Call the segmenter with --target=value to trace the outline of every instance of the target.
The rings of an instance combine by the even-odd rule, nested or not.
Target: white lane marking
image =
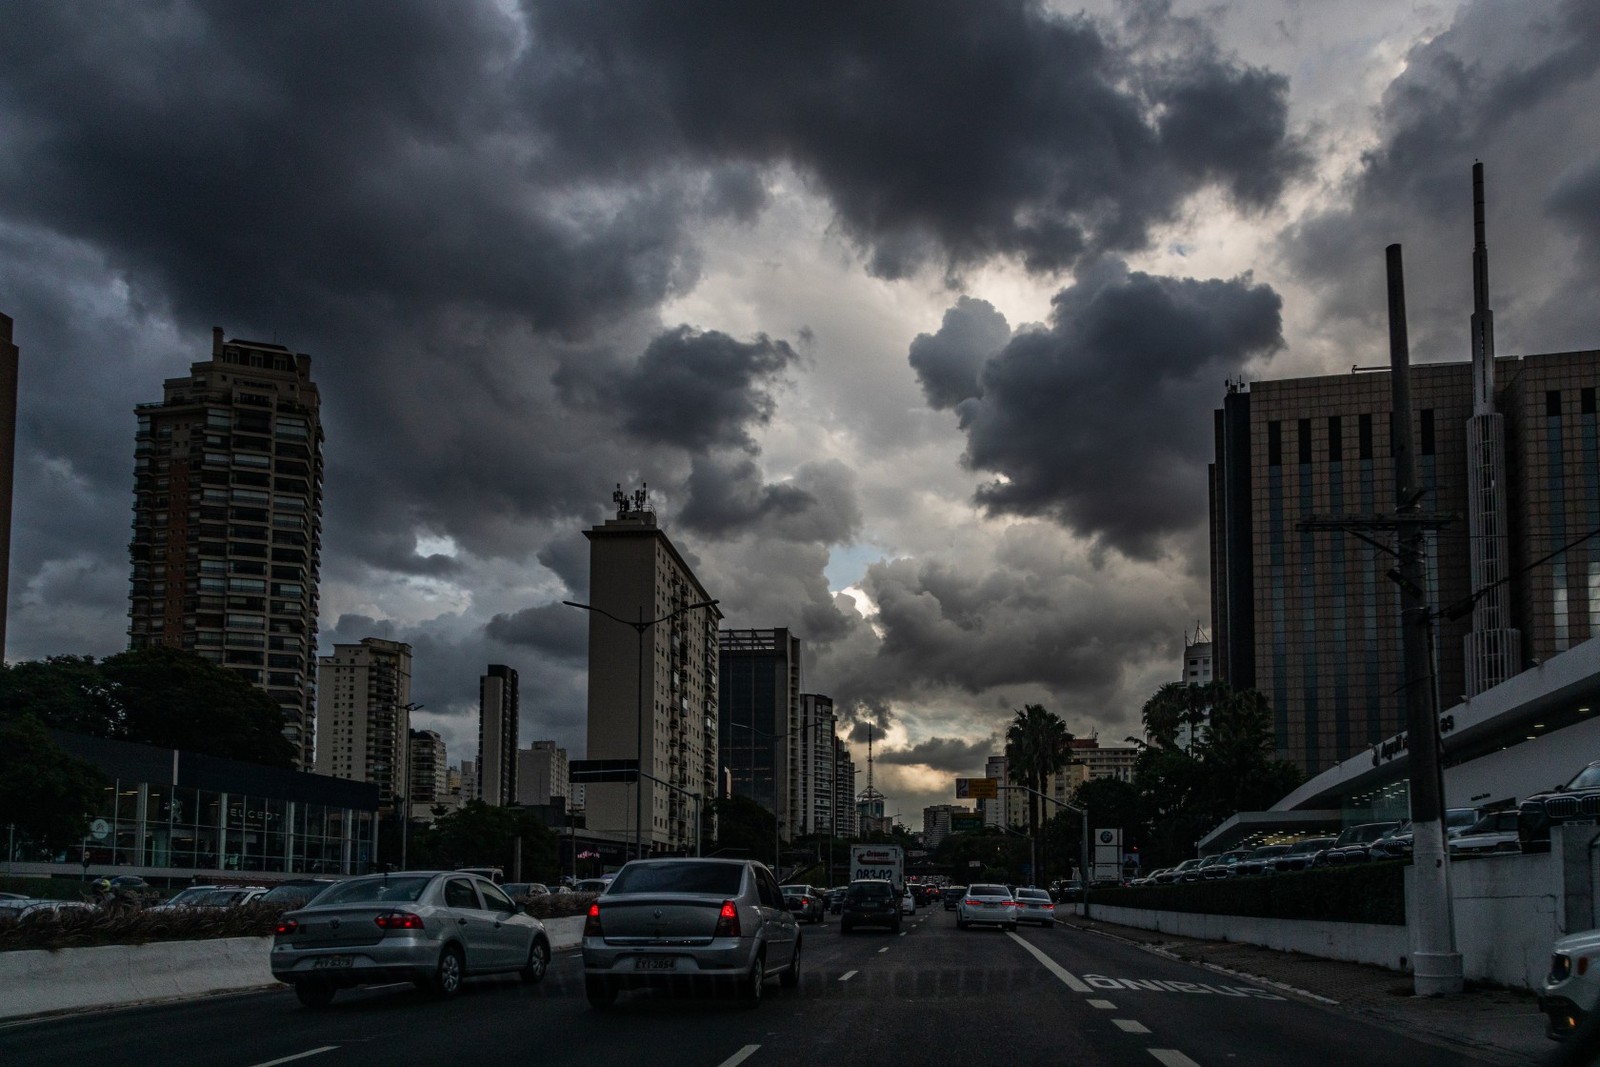
[[[1092,1008],[1103,1010],[1115,1010],[1115,1005],[1110,1001],[1099,999],[1091,999],[1086,1002]]]
[[[859,972],[856,970],[851,970],[842,975],[838,981],[842,982],[847,981]]]
[[[887,946],[879,948],[878,953],[884,953],[889,950]]]
[[[1151,1031],[1140,1023],[1134,1020],[1124,1019],[1113,1019],[1113,1024],[1126,1033],[1143,1034],[1149,1034]]]
[[[1078,993],[1088,993],[1092,991],[1089,986],[1066,970],[1040,950],[1014,932],[1008,932],[1008,936],[1025,949],[1071,990]]]
[[[1170,1049],[1146,1049],[1165,1067],[1200,1067],[1196,1062],[1179,1051]]]
[[[271,1067],[303,1059],[335,1049],[339,1046],[326,1046],[253,1065],[253,1067]]]
[[[747,1045],[742,1048],[732,1056],[719,1065],[719,1067],[735,1067],[744,1061],[760,1048],[760,1045]]]

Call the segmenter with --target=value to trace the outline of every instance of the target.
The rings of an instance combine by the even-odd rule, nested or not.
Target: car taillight
[[[714,933],[713,937],[741,937],[741,932],[740,922],[737,908],[732,900],[725,900],[721,907],[717,924]]]
[[[980,901],[972,898],[968,898],[963,901],[964,904],[970,906],[975,906],[979,905]]]
[[[292,935],[298,931],[298,923],[295,919],[280,919],[275,928],[275,934],[278,936],[287,936]]]
[[[1011,907],[1018,907],[1018,902],[1014,900],[1007,900],[1002,902],[1002,906]]]
[[[583,937],[603,937],[598,902],[592,902],[589,907],[586,917],[583,933]]]
[[[1053,903],[1045,903],[1041,906],[1046,910],[1053,910],[1054,906]]]
[[[419,930],[425,928],[421,917],[413,913],[402,911],[393,911],[375,917],[374,922],[382,930]]]

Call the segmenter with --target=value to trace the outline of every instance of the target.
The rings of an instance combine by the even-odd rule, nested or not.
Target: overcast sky
[[[1383,247],[1403,243],[1414,360],[1466,360],[1471,299],[1471,162],[1486,165],[1491,288],[1500,354],[1600,348],[1600,0],[1099,1],[1087,9],[999,0],[802,4],[556,0],[228,3],[13,0],[0,39],[0,299],[23,352],[7,661],[125,648],[135,408],[210,352],[210,328],[311,354],[327,436],[320,649],[374,635],[411,642],[419,725],[440,730],[454,760],[475,754],[476,679],[492,661],[521,671],[523,742],[549,737],[584,755],[586,617],[559,602],[587,596],[587,528],[609,516],[613,486],[647,483],[662,524],[736,628],[788,626],[805,640],[804,689],[831,695],[851,718],[860,760],[868,722],[879,732],[876,783],[908,823],[953,796],[952,776],[979,773],[1016,708],[1042,702],[1078,733],[1120,745],[1156,686],[1179,677],[1184,634],[1209,623],[1205,471],[1224,382],[1337,372],[1387,362]]]

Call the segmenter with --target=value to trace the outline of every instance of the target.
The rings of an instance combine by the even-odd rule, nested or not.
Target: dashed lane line
[[[1109,1001],[1100,999],[1090,999],[1085,1002],[1091,1007],[1100,1010],[1115,1010],[1115,1004]]]
[[[1135,1020],[1125,1019],[1112,1019],[1114,1025],[1124,1032],[1136,1034],[1148,1034],[1152,1032],[1149,1029]]]
[[[733,1055],[721,1063],[718,1067],[737,1067],[737,1065],[742,1063],[760,1048],[760,1045],[746,1045]]]
[[[888,951],[888,946],[884,946],[878,950],[878,953],[884,953]]]
[[[841,982],[847,981],[859,972],[856,970],[849,970],[837,980]]]
[[[254,1065],[252,1067],[274,1067],[278,1065],[300,1060],[336,1049],[339,1046],[326,1046],[317,1048]]]
[[[1016,933],[1008,931],[1008,936],[1025,949],[1071,990],[1078,993],[1092,993],[1091,987],[1063,968],[1041,950],[1031,944]]]
[[[1166,1067],[1200,1067],[1196,1062],[1179,1051],[1171,1049],[1147,1049],[1153,1057]]]

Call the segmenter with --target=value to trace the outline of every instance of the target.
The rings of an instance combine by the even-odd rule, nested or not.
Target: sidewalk
[[[1376,966],[1328,960],[1248,944],[1201,940],[1066,915],[1057,921],[1076,929],[1133,943],[1150,951],[1238,975],[1245,975],[1303,995],[1328,1007],[1433,1043],[1465,1051],[1487,1063],[1522,1066],[1542,1062],[1559,1047],[1545,1036],[1545,1018],[1538,1010],[1535,995],[1527,991],[1470,987],[1455,997],[1421,998],[1413,995],[1412,976]]]

